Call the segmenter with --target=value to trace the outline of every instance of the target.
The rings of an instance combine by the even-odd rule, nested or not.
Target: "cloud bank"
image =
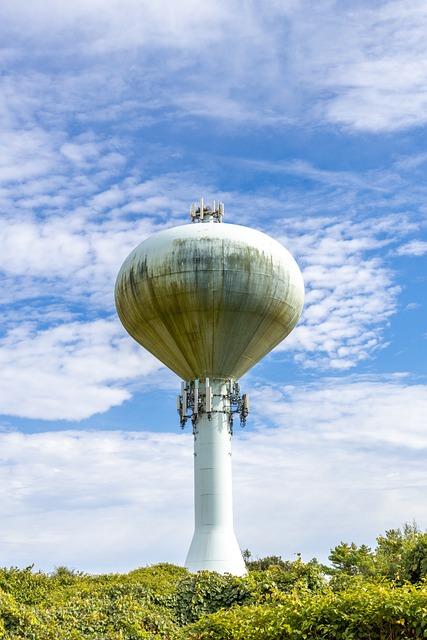
[[[373,544],[375,536],[414,518],[420,523],[426,521],[425,493],[427,474],[424,464],[427,446],[423,417],[427,410],[427,391],[424,385],[407,385],[404,379],[356,380],[350,376],[299,387],[259,387],[251,393],[253,409],[247,430],[237,431],[233,442],[235,526],[240,544],[260,557],[275,553],[291,559],[301,551],[306,561],[315,555],[325,562],[330,549],[342,540]],[[161,561],[183,564],[192,537],[192,436],[188,433],[87,432],[77,430],[34,434],[0,432],[1,452],[0,468],[2,495],[0,511],[2,526],[3,564],[36,565],[47,571],[60,564],[91,572],[120,571]]]
[[[78,0],[61,6],[51,0],[18,1],[0,5],[0,357],[1,473],[0,530],[5,564],[36,565],[48,570],[59,564],[91,571],[121,570],[156,561],[183,562],[192,533],[191,436],[177,432],[171,393],[180,383],[126,335],[115,315],[113,293],[116,272],[133,247],[155,232],[187,221],[188,206],[201,197],[225,201],[227,222],[253,226],[279,239],[295,256],[303,271],[307,294],[303,316],[297,330],[244,380],[253,407],[249,429],[235,434],[234,455],[236,529],[240,543],[257,555],[321,555],[342,539],[373,543],[376,534],[414,518],[424,527],[426,378],[425,285],[426,227],[426,6],[421,0],[358,2],[267,0],[263,3],[183,0],[162,2]]]

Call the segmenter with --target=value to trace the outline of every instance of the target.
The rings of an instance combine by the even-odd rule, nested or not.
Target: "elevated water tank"
[[[276,240],[259,231],[239,225],[214,223],[210,219],[208,224],[191,224],[168,229],[146,239],[126,259],[118,275],[115,291],[116,307],[122,323],[132,337],[180,377],[185,380],[203,379],[207,377],[237,380],[287,336],[297,323],[303,306],[304,286],[300,270],[290,253]]]

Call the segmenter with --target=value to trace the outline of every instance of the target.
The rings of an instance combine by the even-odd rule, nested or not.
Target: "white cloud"
[[[307,386],[259,387],[251,392],[251,414],[247,430],[237,430],[233,443],[235,526],[240,545],[260,556],[275,554],[292,559],[294,553],[302,552],[305,559],[316,556],[325,561],[330,548],[344,540],[374,544],[376,536],[415,518],[423,529],[427,524],[425,455],[427,448],[424,418],[427,412],[427,387],[407,384],[404,376],[381,380],[356,377],[324,380]],[[26,435],[10,432],[0,433],[0,511],[3,564],[26,566],[32,562],[45,570],[64,564],[81,570],[103,572],[125,570],[164,560],[183,564],[193,529],[192,438],[189,434],[98,432],[71,431]]]
[[[415,518],[425,527],[425,386],[405,383],[406,377],[324,379],[321,368],[342,372],[381,352],[389,319],[398,311],[402,276],[392,270],[396,255],[423,257],[426,251],[420,220],[425,208],[424,154],[411,138],[363,136],[359,133],[393,132],[426,123],[426,7],[421,0],[362,2],[299,1],[233,2],[79,0],[61,5],[51,0],[17,1],[0,5],[1,62],[0,89],[0,267],[3,328],[0,334],[0,411],[5,415],[47,420],[80,420],[123,404],[118,420],[126,423],[126,399],[158,381],[163,390],[172,380],[162,367],[129,338],[113,316],[113,287],[118,268],[131,249],[147,236],[169,225],[186,223],[189,204],[201,196],[225,200],[228,221],[255,226],[279,239],[296,257],[306,277],[307,301],[301,323],[280,348],[296,356],[298,364],[318,369],[319,384],[284,388],[255,387],[251,418],[259,427],[236,433],[234,443],[236,528],[241,545],[260,555],[322,555],[342,538],[371,543],[377,533]],[[192,533],[192,438],[186,435],[74,432],[34,434],[0,433],[0,515],[3,564],[36,564],[48,570],[61,563],[85,570],[112,571],[164,560],[183,562]]]
[[[427,406],[427,386],[405,383],[405,376],[397,374],[384,379],[365,376],[357,376],[345,378],[325,378],[319,383],[309,383],[298,385],[261,387],[252,392],[256,415],[261,416],[266,413],[274,426],[288,429],[286,438],[299,443],[318,442],[328,446],[337,444],[352,447],[377,446],[388,445],[415,450],[423,450],[427,445],[427,438],[422,417]]]
[[[9,183],[9,182],[18,183],[44,175],[55,170],[55,164],[56,160],[53,145],[52,136],[40,129],[34,129],[23,131],[3,131],[0,140],[0,184]]]
[[[398,247],[397,251],[398,255],[405,255],[417,257],[425,255],[427,252],[427,242],[422,240],[413,240],[399,247]]]
[[[108,366],[114,359],[124,364],[127,379],[149,373],[157,367],[141,353],[138,360],[139,348],[125,334],[117,347],[117,328],[113,322],[91,322],[93,312],[114,313],[113,298],[114,282],[120,265],[131,249],[148,235],[164,227],[165,215],[156,220],[152,215],[160,211],[171,211],[170,225],[178,214],[183,217],[185,194],[193,187],[185,174],[180,184],[179,176],[174,174],[140,183],[129,177],[92,196],[74,211],[38,218],[33,215],[0,219],[1,256],[0,265],[4,274],[3,303],[11,306],[4,315],[6,336],[0,344],[0,358],[3,363],[4,384],[0,411],[5,414],[52,419],[79,419],[118,405],[130,395],[121,385],[123,375],[117,365]],[[277,349],[291,351],[303,366],[346,370],[367,358],[384,345],[383,331],[388,319],[396,310],[399,289],[390,270],[386,268],[380,251],[407,230],[405,221],[392,215],[374,221],[310,217],[274,219],[289,235],[278,234],[276,227],[266,230],[283,242],[297,258],[303,270],[307,291],[305,308],[299,326]],[[248,197],[244,212],[262,208],[269,211],[274,204],[265,197],[255,203]],[[136,204],[146,214],[137,220],[127,219]],[[95,333],[92,357],[87,346]],[[52,388],[61,389],[52,400],[49,393]],[[238,195],[230,194],[230,202],[238,201]],[[46,330],[46,322],[53,323],[54,328]],[[96,370],[103,372],[100,380],[96,379]],[[39,368],[39,374],[35,379],[31,372]],[[90,321],[81,323],[82,314]]]
[[[427,162],[427,153],[413,153],[415,154],[400,157],[395,163],[396,167],[403,170],[412,172]]]
[[[236,503],[236,518],[244,532],[243,543],[259,556],[275,553],[288,556],[301,550],[306,558],[316,555],[325,560],[329,549],[341,540],[372,544],[381,532],[415,518],[422,527],[426,527],[427,515],[424,499],[427,477],[424,462],[427,445],[424,416],[427,409],[427,388],[422,385],[406,385],[404,377],[381,381],[354,377],[324,380],[314,384],[283,387],[261,387],[251,392],[251,420],[257,420],[260,430],[256,433],[247,432],[243,443],[237,435],[234,445],[235,474],[238,478],[238,499]],[[256,514],[249,525],[251,505],[255,505]],[[266,423],[275,425],[275,429],[265,429]]]
[[[185,556],[185,546],[190,539],[192,522],[192,494],[191,483],[192,447],[190,437],[185,435],[108,432],[94,433],[71,431],[26,435],[15,433],[0,433],[1,448],[0,463],[0,499],[1,541],[4,552],[2,563],[23,566],[33,563],[47,571],[61,565],[97,572],[132,569],[160,559],[183,563]]]
[[[302,267],[307,290],[305,308],[300,324],[278,350],[291,349],[297,353],[298,360],[309,366],[322,366],[347,369],[368,356],[382,344],[381,332],[389,316],[395,311],[398,290],[391,274],[382,263],[379,256],[373,258],[369,253],[380,248],[388,241],[384,236],[387,225],[385,220],[371,228],[365,223],[318,218],[314,220],[287,220],[288,229],[293,229],[292,238],[277,236],[297,257]],[[104,222],[88,221],[83,212],[76,217],[54,216],[45,221],[34,218],[25,222],[6,221],[0,228],[3,250],[0,263],[5,274],[15,282],[9,301],[55,295],[58,299],[52,305],[52,313],[59,307],[78,301],[109,311],[113,311],[113,286],[120,265],[131,249],[155,229],[150,217],[129,225],[113,211],[113,220]],[[143,198],[148,209],[161,206],[163,201],[152,203],[153,184],[144,192],[144,185],[124,188],[116,185],[104,196],[117,202],[130,202],[132,197]],[[10,317],[13,326],[21,321],[41,320],[36,306],[31,317],[26,308]],[[64,358],[58,342],[58,364]],[[60,334],[58,327],[52,335],[52,340]],[[80,358],[81,352],[77,349],[73,357]],[[103,201],[104,194],[99,194],[99,204]],[[381,240],[376,238],[376,231],[382,234]],[[68,313],[63,309],[65,322]],[[112,336],[104,336],[108,342]],[[26,338],[32,343],[29,333]]]
[[[0,268],[4,277],[0,296],[10,337],[21,322],[32,323],[32,333],[24,333],[29,353],[42,334],[47,320],[69,327],[78,319],[90,324],[96,313],[113,313],[113,287],[118,268],[130,250],[151,233],[177,222],[185,222],[189,203],[201,195],[216,197],[221,176],[212,177],[212,165],[228,173],[236,158],[225,159],[205,148],[188,159],[181,144],[160,137],[148,145],[144,133],[147,122],[177,121],[176,104],[190,113],[223,115],[237,122],[254,117],[271,125],[305,118],[315,104],[334,105],[345,90],[347,68],[357,83],[378,73],[368,63],[373,55],[380,66],[389,49],[371,49],[373,29],[388,36],[400,15],[397,2],[389,10],[381,2],[374,12],[364,5],[337,8],[329,2],[318,3],[312,15],[304,2],[269,3],[261,10],[253,3],[246,4],[237,22],[238,3],[209,3],[197,8],[192,1],[162,5],[128,2],[126,12],[115,2],[104,3],[101,19],[97,2],[77,2],[63,12],[47,0],[40,0],[27,8],[21,3],[2,8],[1,29],[9,31],[23,56],[19,73],[4,71],[0,103],[4,131],[0,170],[4,183],[0,193]],[[239,162],[240,169],[250,170],[258,178],[275,171],[275,186],[255,187],[243,194],[236,188],[222,194],[231,213],[228,221],[243,222],[249,220],[282,240],[302,265],[307,287],[307,302],[300,325],[279,349],[292,350],[303,365],[346,370],[384,346],[383,330],[398,307],[397,275],[389,269],[384,248],[403,254],[424,253],[424,241],[410,241],[396,249],[404,234],[415,229],[406,220],[426,201],[421,182],[416,188],[401,176],[423,162],[423,153],[398,160],[390,170],[328,170],[305,159]],[[79,407],[82,416],[121,400],[107,395],[120,378],[87,390],[88,408]],[[423,44],[417,37],[416,15],[424,15],[420,3],[413,3],[400,28],[421,51]],[[63,39],[64,47],[58,49],[54,72],[37,58],[38,45],[53,46],[49,37]],[[301,111],[301,95],[310,83],[311,98]],[[365,17],[367,39],[360,39],[359,17]],[[272,206],[279,216],[272,225],[267,215]],[[90,57],[80,42],[90,40],[93,46]],[[171,34],[185,32],[186,36],[172,43]],[[274,202],[272,190],[283,196],[280,205]],[[423,67],[412,77],[417,83],[423,76]],[[282,174],[295,186],[281,185]],[[147,17],[145,25],[137,39],[138,25]],[[393,68],[387,62],[384,84]],[[17,402],[11,399],[6,405],[16,411]],[[54,376],[60,364],[51,365],[49,370]],[[6,361],[12,350],[4,343]],[[405,90],[406,80],[400,80],[399,91]],[[206,45],[213,40],[219,45],[213,48]],[[317,110],[317,123],[325,115]],[[84,362],[82,350],[74,354]],[[286,233],[277,231],[277,220]]]
[[[304,219],[297,221],[290,237],[277,236],[296,255],[302,269],[306,288],[306,300],[301,320],[290,336],[277,347],[276,351],[292,350],[297,352],[297,360],[306,366],[329,367],[345,370],[356,365],[358,361],[370,357],[375,350],[382,346],[382,332],[390,316],[396,311],[399,288],[395,283],[394,276],[381,260],[379,250],[392,241],[392,233],[384,234],[388,226],[393,229],[393,221],[383,218],[379,229],[377,222],[358,222],[347,219],[336,221],[325,218],[313,219],[308,230],[304,231]]]
[[[8,119],[24,118],[30,105],[43,118],[65,118],[71,104],[80,121],[116,121],[126,113],[128,125],[153,121],[152,108],[157,109],[154,121],[165,116],[158,110],[165,106],[179,112],[252,125],[327,121],[361,131],[391,131],[425,124],[426,47],[424,35],[427,17],[423,0],[398,0],[373,6],[363,3],[341,5],[330,1],[318,2],[314,8],[310,2],[264,3],[262,9],[255,3],[205,2],[202,7],[193,0],[168,1],[161,4],[128,0],[125,9],[114,0],[103,3],[101,12],[97,1],[75,3],[62,12],[49,0],[39,0],[30,6],[21,2],[0,11],[4,40],[11,45],[5,58],[27,58],[29,50],[36,58],[50,47],[70,71],[52,77],[38,73],[37,84],[33,80],[34,74],[19,79],[3,78],[5,100],[15,107],[20,94],[19,109],[4,108]],[[114,64],[105,65],[105,56],[114,57]],[[74,158],[72,149],[65,146],[63,152]],[[41,107],[42,92],[48,102]],[[49,99],[55,96],[56,110]],[[137,85],[138,99],[132,89]],[[110,100],[110,90],[117,98]],[[26,92],[31,86],[32,98]]]
[[[427,94],[425,90],[427,75],[425,31],[427,16],[423,0],[399,0],[391,3],[378,3],[374,8],[369,4],[318,2],[314,8],[310,2],[290,3],[283,12],[275,3],[263,6],[262,12],[254,2],[247,5],[243,17],[234,23],[234,7],[230,8],[226,17],[225,46],[198,58],[199,64],[190,66],[193,87],[184,81],[175,103],[194,115],[209,116],[219,121],[229,119],[233,122],[282,126],[288,123],[302,122],[309,126],[315,122],[324,121],[358,131],[394,131],[425,124]],[[211,91],[220,77],[221,81],[218,91]]]
[[[7,72],[1,79],[0,111],[4,123],[34,126],[41,121],[60,128],[72,112],[76,121],[91,126],[96,122],[120,123],[120,129],[131,131],[173,117],[177,123],[194,116],[213,119],[218,123],[230,122],[233,126],[283,126],[293,124],[308,126],[325,122],[363,132],[395,131],[425,124],[427,94],[425,90],[427,75],[425,32],[427,16],[423,0],[399,0],[378,4],[319,1],[314,8],[308,1],[280,3],[274,1],[263,4],[209,1],[201,5],[192,0],[167,1],[160,4],[128,0],[125,8],[114,0],[105,1],[100,12],[98,1],[78,2],[60,12],[53,0],[39,0],[30,5],[21,1],[0,9],[0,32],[8,47],[4,56],[7,70],[17,60],[26,61],[31,69],[16,76]],[[64,140],[64,153],[71,160],[81,158],[81,152]],[[46,50],[54,51],[53,75],[46,67]],[[44,63],[34,72],[34,60]]]
[[[60,148],[60,152],[69,160],[73,163],[84,167],[90,162],[98,161],[99,156],[99,150],[96,144],[92,142],[85,142],[78,144],[74,142],[66,142]]]
[[[43,330],[24,325],[11,330],[0,342],[0,413],[28,418],[80,420],[119,405],[130,398],[130,392],[119,385],[132,379],[152,376],[162,366],[154,358],[136,345],[124,331],[119,328],[118,321],[98,320],[88,323],[66,323]]]
[[[196,45],[202,46],[201,40],[209,43],[218,35],[218,31],[226,13],[226,4],[209,1],[201,5],[194,0],[182,0],[178,3],[168,0],[160,5],[146,1],[126,0],[126,2],[90,0],[86,1],[79,0],[60,8],[53,0],[37,0],[29,6],[23,0],[18,0],[14,4],[7,7],[3,6],[0,15],[5,29],[13,29],[13,35],[17,41],[30,41],[33,45],[46,39],[48,46],[62,41],[61,55],[69,53],[70,40],[74,44],[73,51],[76,45],[85,42],[87,49],[86,53],[95,54],[111,53],[116,50],[127,50],[146,45],[154,46],[158,44],[176,49],[188,47],[188,38]]]
[[[85,179],[80,180],[79,174],[69,176],[64,169],[62,176],[47,174],[35,182],[28,178],[23,186],[9,185],[4,189],[3,214],[0,218],[0,272],[9,285],[0,295],[4,302],[56,296],[64,304],[84,301],[87,306],[100,306],[104,311],[113,309],[114,282],[121,264],[131,250],[149,235],[165,226],[165,221],[170,217],[169,225],[173,223],[173,218],[178,212],[182,220],[188,204],[183,202],[187,185],[184,177],[175,197],[174,192],[178,177],[169,176],[141,183],[130,177],[125,177],[104,187],[88,170]],[[98,154],[92,166],[99,164],[105,156]],[[21,320],[17,314],[16,321]]]
[[[375,7],[363,4],[338,6],[339,3],[320,3],[310,19],[295,23],[294,41],[299,59],[303,81],[313,84],[316,91],[323,92],[324,98],[318,103],[327,120],[361,131],[391,131],[424,124],[426,120],[425,106],[427,98],[425,87],[427,76],[425,30],[427,19],[425,4],[422,0],[398,0],[394,2],[378,3]]]

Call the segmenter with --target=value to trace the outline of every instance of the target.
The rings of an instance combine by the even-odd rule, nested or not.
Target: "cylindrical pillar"
[[[194,437],[194,480],[195,502],[195,530],[186,561],[187,568],[192,572],[208,570],[237,575],[245,575],[246,569],[233,527],[232,492],[231,433],[229,422],[229,404],[225,380],[210,380],[210,386],[212,393],[212,413],[203,412],[198,415]],[[199,395],[206,394],[206,386],[201,386]]]

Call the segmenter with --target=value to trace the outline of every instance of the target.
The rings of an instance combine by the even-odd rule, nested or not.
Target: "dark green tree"
[[[331,550],[329,557],[333,567],[330,571],[331,575],[342,574],[349,576],[363,575],[361,576],[371,576],[374,572],[374,554],[370,548],[363,544],[359,547],[353,542],[350,544],[342,542]]]
[[[376,573],[390,580],[400,583],[407,581],[413,581],[416,573],[416,569],[414,569],[414,575],[411,579],[411,573],[410,566],[416,562],[413,551],[417,545],[417,541],[424,536],[415,521],[411,524],[405,523],[402,529],[389,529],[384,535],[377,537],[377,546],[375,555],[376,565]],[[421,553],[420,547],[417,553]]]
[[[405,545],[402,556],[403,574],[404,578],[413,584],[419,583],[420,582],[427,577],[427,533],[422,534],[420,533],[414,540]]]

